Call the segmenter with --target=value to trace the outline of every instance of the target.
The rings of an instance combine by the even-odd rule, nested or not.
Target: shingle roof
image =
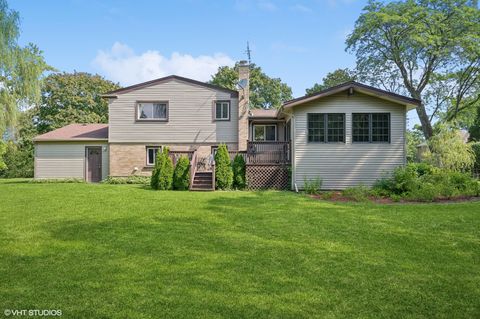
[[[109,92],[102,95],[104,97],[109,98],[115,98],[119,94],[121,94],[129,92],[154,85],[165,82],[173,80],[177,80],[208,88],[229,93],[230,93],[232,97],[238,97],[238,91],[232,90],[208,83],[203,82],[183,77],[175,75],[168,76],[137,84],[126,87]]]
[[[277,109],[251,109],[250,112],[250,118],[276,118],[277,116]]]
[[[281,106],[286,108],[331,95],[339,92],[344,91],[349,89],[358,90],[359,92],[372,94],[380,98],[382,98],[397,102],[398,103],[415,107],[421,104],[421,101],[416,99],[394,93],[380,89],[354,81],[349,81],[326,89],[311,95],[307,95],[287,101]]]
[[[33,140],[36,141],[79,141],[102,140],[108,140],[108,124],[71,124],[66,126],[44,134],[36,136]]]

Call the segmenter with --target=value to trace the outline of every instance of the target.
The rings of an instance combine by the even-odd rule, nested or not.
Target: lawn
[[[332,203],[315,200],[289,192],[169,192],[153,191],[134,185],[34,184],[17,180],[0,180],[0,309],[62,309],[63,318],[161,318],[165,317],[284,318],[467,318],[480,317],[480,203],[387,205]]]

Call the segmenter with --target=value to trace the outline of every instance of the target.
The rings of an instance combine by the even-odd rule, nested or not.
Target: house
[[[231,90],[177,76],[170,76],[116,90],[103,95],[109,101],[109,124],[73,124],[39,136],[35,137],[35,178],[83,178],[94,183],[110,176],[151,175],[157,150],[167,146],[174,161],[183,154],[191,159],[192,187],[203,189],[213,188],[212,162],[207,159],[221,143],[225,143],[231,155],[240,154],[245,157],[248,182],[250,188],[303,188],[304,181],[319,178],[323,179],[323,189],[341,189],[359,184],[370,185],[384,174],[406,163],[405,133],[407,112],[420,104],[417,100],[354,82],[348,82],[317,93],[288,101],[277,110],[249,109],[248,64],[241,63],[239,69],[239,90]]]

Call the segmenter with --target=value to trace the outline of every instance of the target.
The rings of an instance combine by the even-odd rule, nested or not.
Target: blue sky
[[[355,67],[354,56],[345,52],[345,38],[350,33],[367,0],[293,0],[289,1],[257,0],[220,1],[214,0],[174,0],[168,1],[114,0],[44,0],[40,1],[18,0],[9,0],[10,7],[21,14],[21,43],[33,42],[42,50],[48,63],[60,71],[85,71],[102,75],[125,86],[172,74],[180,75],[207,82],[220,65],[233,65],[235,61],[246,59],[246,44],[248,40],[252,51],[252,61],[263,68],[268,75],[280,78],[292,87],[294,97],[303,96],[307,88],[320,81],[329,72],[338,68]],[[414,111],[409,113],[409,127],[419,121]]]
[[[85,71],[100,74],[111,80],[127,85],[174,73],[206,81],[219,64],[230,64],[245,57],[246,41],[251,44],[253,62],[262,67],[268,75],[281,78],[292,87],[294,96],[303,95],[306,88],[321,80],[328,72],[340,67],[350,67],[354,65],[354,57],[345,52],[345,37],[352,29],[356,19],[365,5],[365,1],[344,0],[291,1],[246,0],[228,1],[179,0],[175,1],[97,1],[69,0],[61,1],[45,0],[39,1],[9,0],[10,7],[20,12],[22,33],[20,39],[22,43],[33,42],[43,50],[48,63],[61,71]]]

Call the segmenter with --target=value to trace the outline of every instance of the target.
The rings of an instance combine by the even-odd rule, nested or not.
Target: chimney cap
[[[243,60],[239,61],[239,66],[248,66],[248,62],[246,60]]]

